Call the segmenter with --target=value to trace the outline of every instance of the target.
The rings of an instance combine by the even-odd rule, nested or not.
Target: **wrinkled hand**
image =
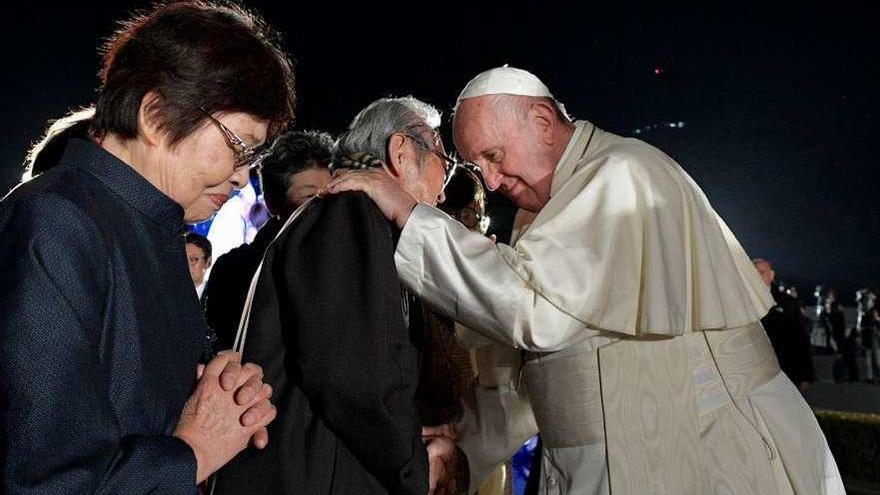
[[[205,366],[199,368],[197,386],[185,405],[173,435],[187,443],[193,450],[197,463],[197,483],[201,482],[246,448],[252,436],[256,444],[259,440],[264,446],[268,438],[264,428],[276,417],[276,411],[269,401],[272,391],[270,386],[261,382],[262,371],[255,365],[238,365],[240,355],[231,351],[220,354]]]
[[[455,442],[446,437],[437,436],[425,439],[425,444],[428,456],[429,468],[429,495],[433,494],[438,495],[449,493],[455,493],[455,478],[453,466],[454,457],[456,452]]]
[[[240,364],[240,355],[236,357],[226,363],[220,376],[220,384],[224,391],[235,391],[234,395],[236,404],[242,406],[252,403],[254,397],[267,386],[262,382],[263,372],[261,367],[252,363]],[[252,426],[270,410],[271,404],[266,400],[258,402],[242,415],[242,426]],[[256,447],[262,449],[268,444],[268,433],[265,427],[261,427],[253,436],[253,442]],[[224,354],[232,351],[223,351],[219,354]],[[268,389],[271,395],[271,388]]]
[[[455,447],[459,434],[456,426],[450,423],[431,427],[422,427],[422,438],[425,444],[428,455],[429,469],[429,495],[437,495],[455,494],[466,490],[468,474],[465,461],[459,457],[464,455]]]
[[[457,426],[451,422],[436,426],[424,426],[422,429],[422,436],[423,440],[435,437],[445,437],[456,443],[459,437],[459,432]]]
[[[361,191],[367,194],[377,205],[385,217],[396,225],[399,229],[403,228],[410,214],[418,202],[414,197],[404,190],[400,183],[391,176],[385,169],[355,170],[339,175],[332,180],[320,191],[318,195],[335,194],[346,191]]]

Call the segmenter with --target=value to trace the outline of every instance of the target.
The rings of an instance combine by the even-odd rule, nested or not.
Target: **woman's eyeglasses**
[[[251,169],[259,165],[268,155],[270,151],[270,145],[268,142],[258,146],[250,146],[234,132],[226,126],[202,107],[198,109],[207,116],[219,129],[223,135],[229,147],[233,150],[235,162],[234,163],[234,170],[238,170],[245,167]]]

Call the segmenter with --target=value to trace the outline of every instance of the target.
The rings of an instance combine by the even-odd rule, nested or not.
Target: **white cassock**
[[[472,233],[440,211],[424,205],[416,206],[401,235],[395,256],[403,283],[452,319],[525,352],[523,378],[545,449],[542,469],[542,493],[605,494],[709,494],[764,495],[845,493],[837,468],[811,410],[780,369],[760,321],[774,302],[745,252],[694,181],[671,158],[646,143],[613,135],[581,120],[555,170],[549,202],[510,246],[497,245],[480,234]],[[490,425],[490,418],[514,419],[522,408],[508,388],[504,398],[476,406],[482,427],[462,442],[476,479],[486,472],[482,451],[510,450],[528,434],[528,418],[504,438],[505,424]]]

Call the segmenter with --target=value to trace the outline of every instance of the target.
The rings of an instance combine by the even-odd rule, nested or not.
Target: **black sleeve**
[[[810,321],[800,313],[800,309],[798,307],[798,324],[795,329],[797,337],[798,360],[800,380],[812,383],[816,381],[816,377],[812,353],[812,345],[810,339]]]
[[[98,354],[100,338],[112,338],[113,329],[103,327],[106,262],[95,224],[67,201],[42,198],[16,205],[0,204],[0,355],[0,462],[2,466],[2,493],[29,494],[93,493],[98,494],[195,493],[196,462],[191,449],[180,439],[163,435],[121,438],[118,419],[111,403],[109,381]]]
[[[307,397],[313,410],[356,458],[393,494],[427,493],[427,457],[421,438],[421,427],[414,403],[414,394],[418,379],[417,350],[410,341],[403,315],[400,286],[394,263],[394,248],[391,226],[364,193],[346,193],[321,200],[314,217],[298,226],[298,233],[279,246],[281,263],[275,262],[279,296],[288,351],[294,353],[288,361],[298,367],[293,374],[301,377],[300,387]]]

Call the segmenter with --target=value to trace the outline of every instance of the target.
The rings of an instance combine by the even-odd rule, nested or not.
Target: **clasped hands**
[[[222,351],[206,365],[198,365],[196,386],[184,407],[173,435],[188,444],[194,452],[197,464],[196,483],[200,483],[247,447],[251,439],[256,447],[262,449],[268,444],[268,433],[266,427],[276,416],[277,410],[269,401],[272,394],[271,386],[263,382],[263,369],[252,363],[240,364],[240,354],[232,351]]]

